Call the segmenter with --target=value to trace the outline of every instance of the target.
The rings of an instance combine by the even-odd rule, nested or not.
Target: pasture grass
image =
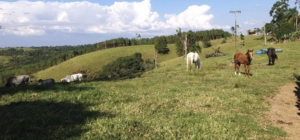
[[[280,128],[272,126],[270,121],[266,119],[265,113],[270,108],[264,99],[274,95],[280,86],[296,81],[294,74],[300,74],[298,59],[300,61],[299,42],[291,42],[284,44],[275,45],[272,47],[284,49],[282,53],[277,53],[279,59],[274,66],[267,65],[268,61],[266,55],[254,55],[250,71],[252,77],[234,76],[234,67],[230,63],[235,52],[233,43],[220,44],[222,51],[227,52],[227,56],[204,59],[204,53],[213,51],[209,48],[203,50],[201,57],[202,67],[200,71],[186,71],[186,64],[183,57],[178,57],[161,63],[159,68],[145,73],[139,78],[115,81],[88,81],[77,83],[63,84],[59,83],[54,85],[40,87],[35,85],[11,89],[5,88],[0,88],[0,113],[2,117],[0,123],[0,139],[130,139],[264,139],[280,139],[288,134]],[[252,36],[246,36],[246,40],[250,44],[238,50],[245,53],[247,49],[259,50],[266,47]],[[82,57],[96,58],[102,52],[96,52]],[[241,72],[244,72],[244,67],[240,67]]]

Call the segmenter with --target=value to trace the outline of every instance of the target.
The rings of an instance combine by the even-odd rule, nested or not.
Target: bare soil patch
[[[292,84],[286,85],[280,88],[280,93],[276,94],[273,98],[268,99],[269,105],[270,103],[271,108],[270,112],[267,113],[267,117],[272,121],[272,125],[283,128],[287,133],[287,137],[284,139],[291,140],[299,140],[300,138],[300,91],[299,89],[300,83],[297,82],[296,84]]]

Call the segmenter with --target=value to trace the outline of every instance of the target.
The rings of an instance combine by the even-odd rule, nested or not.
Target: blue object
[[[262,49],[262,51],[267,52],[268,49]]]
[[[282,52],[282,49],[275,49],[276,52]]]
[[[256,55],[257,54],[261,55],[262,53],[262,51],[256,51]]]

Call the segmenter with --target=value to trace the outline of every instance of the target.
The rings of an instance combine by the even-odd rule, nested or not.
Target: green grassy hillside
[[[300,80],[299,76],[300,72],[298,60],[300,61],[299,42],[291,42],[282,44],[263,46],[262,41],[254,40],[258,36],[246,36],[246,46],[238,50],[245,53],[247,49],[259,50],[263,48],[273,47],[283,49],[283,52],[277,54],[279,58],[274,66],[267,65],[268,59],[266,55],[254,55],[250,71],[251,77],[238,76],[234,75],[234,67],[230,63],[235,52],[233,43],[220,44],[216,41],[212,42],[214,48],[221,47],[221,51],[228,53],[227,56],[204,59],[204,54],[213,52],[212,48],[203,49],[201,55],[202,69],[198,71],[186,71],[186,63],[183,57],[167,56],[162,61],[160,68],[144,73],[140,78],[116,81],[95,81],[66,84],[57,84],[45,87],[30,86],[11,89],[1,88],[0,111],[2,118],[0,125],[0,135],[2,139],[16,139],[21,137],[25,139],[271,139],[279,139],[286,136],[286,132],[280,128],[272,126],[263,113],[270,108],[265,99],[274,95],[280,86]],[[77,57],[57,66],[60,70],[52,69],[61,75],[83,66],[91,69],[101,67],[101,56],[109,61],[113,52],[112,48],[110,53],[102,51],[92,53]],[[133,48],[124,48],[122,54],[135,52]],[[75,60],[81,61],[80,66],[75,64]],[[49,69],[40,73],[45,76]],[[149,52],[148,58],[153,57]],[[240,72],[244,72],[243,65]],[[141,50],[137,46],[135,50]],[[93,60],[92,64],[88,63]]]
[[[77,71],[78,70],[87,70],[89,71],[89,75],[88,75],[90,78],[98,76],[99,71],[101,71],[103,66],[108,63],[113,61],[120,57],[135,54],[133,53],[138,52],[142,53],[142,56],[144,60],[149,59],[152,61],[154,58],[154,46],[152,45],[142,45],[144,46],[139,46],[123,47],[113,48],[90,53],[79,56],[66,61],[58,65],[39,72],[35,74],[34,75],[35,79],[40,79],[53,78],[57,81],[61,81],[59,80],[67,75]],[[159,55],[158,57],[158,61],[161,62],[177,57],[175,50],[175,45],[167,45],[170,50],[169,54],[163,55]]]

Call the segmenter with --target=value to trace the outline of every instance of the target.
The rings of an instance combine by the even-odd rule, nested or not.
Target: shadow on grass
[[[12,95],[17,93],[20,92],[35,92],[52,91],[56,92],[61,91],[82,91],[95,89],[93,87],[81,86],[76,86],[77,83],[56,83],[52,85],[40,85],[42,86],[34,85],[27,85],[16,87],[0,87],[0,97],[3,95],[8,94]]]
[[[246,72],[240,72],[242,77],[242,74],[244,77],[245,73]],[[252,76],[252,73],[248,74],[251,76]],[[247,74],[247,76],[248,76],[248,75]]]
[[[73,103],[65,101],[61,102],[57,102],[40,100],[40,101],[27,102],[27,101],[14,102],[8,105],[0,106],[0,114],[1,118],[0,123],[0,139],[19,139],[42,140],[48,139],[55,140],[61,140],[80,137],[81,134],[89,130],[88,128],[83,126],[89,120],[93,120],[97,118],[113,118],[117,115],[107,112],[93,111],[86,110],[88,106],[81,103]]]
[[[296,86],[294,92],[297,97],[298,98],[296,107],[297,107],[299,111],[300,111],[300,76],[296,74],[294,74],[295,79],[296,77],[297,83],[296,81],[297,87]],[[300,117],[300,112],[299,112],[297,113]]]

